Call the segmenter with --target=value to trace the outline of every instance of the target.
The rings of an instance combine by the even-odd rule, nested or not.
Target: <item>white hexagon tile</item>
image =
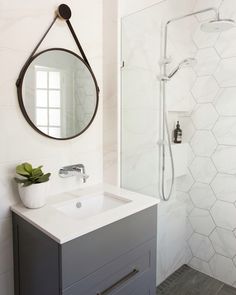
[[[179,191],[176,191],[176,196],[177,200],[178,200],[185,204],[186,206],[186,211],[188,215],[192,210],[193,210],[194,206],[190,197],[188,193]]]
[[[195,232],[202,234],[207,236],[208,235],[214,230],[215,226],[215,225],[211,216],[208,210],[205,210],[196,208],[194,209],[193,209],[189,216],[189,219],[192,226]]]
[[[212,188],[216,195],[217,199],[227,202],[232,202],[232,203],[236,202],[236,176],[234,175],[223,174],[219,173],[212,182],[211,185]]]
[[[197,75],[200,76],[210,75],[214,73],[217,67],[220,60],[220,59],[215,49],[211,48],[207,48],[203,49],[200,49],[195,56],[197,63],[194,69]]]
[[[220,36],[215,45],[215,48],[220,56],[223,58],[228,58],[236,56],[236,28],[234,28],[232,29],[227,31],[220,35]],[[235,7],[235,2],[234,5]],[[229,45],[230,43],[230,47]]]
[[[188,171],[186,175],[184,176],[178,177],[175,182],[175,187],[177,191],[186,192],[188,192],[192,185],[193,185],[194,181],[194,180],[190,172]]]
[[[223,256],[219,255],[220,254],[215,254],[213,258],[211,259],[210,264],[211,269],[214,277],[226,283],[227,284],[231,284],[231,285],[235,282],[236,274],[236,268],[232,260]]]
[[[235,174],[236,172],[236,146],[226,146],[220,145],[222,146],[218,146],[218,147],[212,156],[212,159],[218,171],[224,173],[231,174]]]
[[[235,0],[223,0],[220,5],[219,8],[222,15],[227,15],[227,17],[232,19],[236,18],[236,11]]]
[[[236,116],[236,98],[235,100],[236,87],[229,87],[231,88],[226,88],[221,90],[215,101],[215,107],[218,112],[221,116]]]
[[[191,164],[195,157],[195,155],[190,145],[188,143],[187,148],[187,162],[188,166]]]
[[[197,131],[196,131],[191,141],[191,145],[194,153],[198,156],[203,156],[208,157],[212,155],[217,146],[217,142],[216,142],[215,138],[210,131],[204,130],[199,130]]]
[[[192,89],[192,93],[195,99],[198,103],[203,103],[212,102],[217,94],[219,90],[219,87],[215,79],[211,76],[204,76],[202,77],[198,77],[196,80],[194,85]]]
[[[194,256],[198,258],[207,262],[208,261],[212,258],[215,253],[214,249],[208,237],[201,235],[197,233],[194,233],[188,242],[192,252]]]
[[[234,204],[221,201],[217,201],[211,209],[211,214],[217,226],[233,231],[236,227],[236,208]]]
[[[236,257],[234,257],[233,261],[235,265],[236,268]]]
[[[218,118],[218,114],[212,104],[208,103],[209,104],[198,104],[196,108],[194,110],[191,117],[196,128],[197,129],[204,129],[208,130],[212,128],[217,120]]]
[[[185,19],[180,22],[174,24],[176,25],[172,26],[169,26],[168,35],[168,39],[169,43],[171,42],[173,46],[173,49],[168,50],[170,55],[172,55],[175,57],[179,58],[180,60],[185,58],[188,56],[194,56],[198,50],[196,45],[195,44],[192,39],[192,30],[195,31],[199,25],[196,19],[194,18]],[[191,30],[186,30],[186,26],[190,26],[189,25],[191,26]],[[183,34],[179,34],[180,31],[184,32]]]
[[[185,237],[186,241],[191,237],[194,232],[193,228],[188,218],[187,217],[186,224],[186,236]]]
[[[214,248],[217,253],[227,257],[229,258],[233,258],[236,254],[236,246],[235,248],[236,242],[236,238],[233,232],[222,228],[217,227],[211,234],[210,237],[210,241],[211,239]]]
[[[204,273],[210,276],[212,276],[212,272],[208,263],[202,260],[195,257],[193,257],[189,264],[192,267],[197,270],[199,270],[199,271]]]
[[[236,145],[236,117],[220,117],[219,119],[212,130],[218,143],[224,145]]]
[[[196,16],[196,17],[199,21],[203,21],[211,19],[215,16],[215,13],[212,11],[204,13],[203,13]],[[194,8],[194,11],[198,11],[201,10],[206,9],[206,0],[196,0]],[[207,6],[210,7],[219,7],[222,1],[223,0],[207,0]]]
[[[195,180],[199,182],[206,183],[210,183],[213,179],[217,172],[210,158],[202,157],[196,157],[191,164],[190,167],[191,172]]]
[[[196,182],[192,187],[189,193],[194,204],[197,208],[206,209],[210,209],[216,201],[216,197],[211,188],[208,184],[200,183]]]
[[[219,36],[219,33],[215,33],[207,34],[201,30],[200,26],[198,26],[198,27],[193,35],[193,40],[199,49],[213,47],[215,44]]]
[[[232,87],[236,86],[236,57],[231,57],[233,58],[223,59],[221,60],[214,74],[215,77],[220,87]]]

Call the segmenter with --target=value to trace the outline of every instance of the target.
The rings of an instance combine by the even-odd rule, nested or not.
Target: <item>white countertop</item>
[[[128,216],[158,204],[160,200],[113,186],[101,184],[94,186],[76,190],[49,197],[47,203],[44,207],[37,209],[27,209],[21,203],[11,207],[11,210],[59,243],[62,244],[98,229],[102,227],[122,219]],[[62,202],[74,199],[75,197],[80,197],[95,193],[101,193],[104,192],[110,193],[127,199],[131,201],[119,207],[108,210],[96,215],[80,220],[70,217],[56,209],[55,205]]]

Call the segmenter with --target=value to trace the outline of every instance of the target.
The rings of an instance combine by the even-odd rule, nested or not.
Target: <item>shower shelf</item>
[[[172,149],[174,162],[175,172],[175,178],[186,175],[187,173],[187,169],[188,145],[190,144],[186,143],[182,143],[180,144],[173,144],[171,145]],[[170,158],[168,155],[166,160],[167,166],[167,178],[170,179],[171,177],[171,173]]]

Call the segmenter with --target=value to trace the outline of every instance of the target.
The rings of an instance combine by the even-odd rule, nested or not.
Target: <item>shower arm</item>
[[[184,19],[185,18],[193,16],[199,14],[205,13],[209,11],[214,11],[216,16],[216,19],[219,19],[219,13],[218,9],[214,7],[212,7],[205,9],[201,10],[191,13],[175,18],[168,20],[165,25],[164,30],[164,59],[167,59],[167,42],[168,26],[173,22]],[[165,63],[163,64],[165,65]],[[167,67],[163,67],[165,68]],[[165,72],[164,74],[166,74]]]

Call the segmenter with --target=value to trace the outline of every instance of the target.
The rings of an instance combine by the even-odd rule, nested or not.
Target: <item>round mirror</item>
[[[68,50],[55,48],[44,51],[34,56],[29,61],[21,73],[20,84],[18,88],[18,95],[20,106],[25,117],[33,128],[42,134],[48,137],[61,140],[73,138],[83,133],[90,125],[95,117],[98,105],[98,86],[94,75],[90,67],[76,54]]]

